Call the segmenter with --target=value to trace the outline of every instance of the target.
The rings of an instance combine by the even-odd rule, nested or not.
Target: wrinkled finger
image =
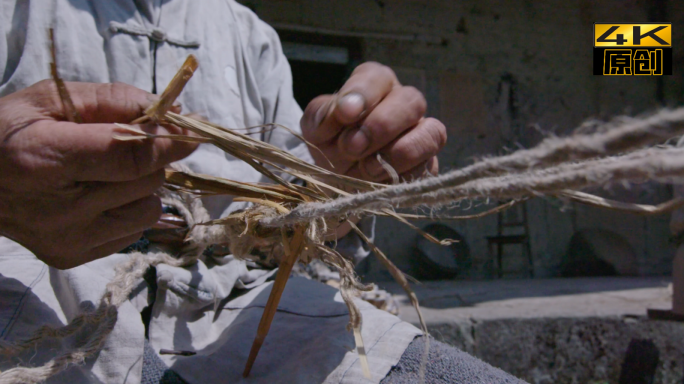
[[[330,115],[333,110],[333,105],[337,97],[336,95],[323,95],[315,98],[308,104],[301,119],[300,124],[302,131],[302,135],[311,143],[318,146],[331,140],[337,136],[344,126],[331,121],[327,121],[325,125],[322,125],[322,121],[330,119]]]
[[[369,62],[361,65],[356,68],[349,79],[337,94],[321,96],[313,100],[307,107],[301,122],[304,136],[315,145],[334,139],[344,127],[358,122],[366,115],[390,93],[393,88],[400,85],[393,71],[388,67],[377,63]]]
[[[115,240],[108,243],[95,248],[89,252],[89,257],[91,261],[100,258],[108,256],[120,252],[129,246],[137,242],[143,236],[143,232],[139,232],[125,237],[120,239]]]
[[[119,207],[105,212],[95,219],[91,226],[90,237],[93,248],[107,243],[111,241],[141,232],[155,224],[162,213],[161,200],[155,196],[149,196]]]
[[[146,197],[152,195],[162,187],[165,181],[165,174],[164,170],[160,170],[136,180],[121,182],[111,182],[95,183],[91,186],[87,187],[87,192],[78,199],[77,206],[78,211],[101,212],[122,206]]]
[[[351,160],[338,154],[339,150],[338,144],[334,141],[334,142],[317,145],[315,149],[310,149],[310,155],[315,159],[316,164],[324,168],[340,174],[344,174],[358,161]],[[333,167],[329,167],[331,163]]]
[[[40,145],[32,145],[27,151],[43,152],[35,154],[44,157],[52,157],[65,171],[69,177],[76,181],[103,181],[114,182],[135,180],[159,170],[168,164],[188,156],[198,145],[191,143],[162,138],[126,141],[114,140],[114,136],[120,129],[110,124],[77,124],[65,122],[52,122],[42,121],[34,124],[34,137],[40,138]],[[179,133],[167,127],[152,125],[146,125],[139,128],[149,133],[162,135]]]
[[[126,236],[122,238],[114,240],[99,246],[81,255],[78,258],[69,260],[70,265],[65,268],[69,268],[92,261],[118,253],[126,248],[140,239],[142,235],[142,230],[141,232]]]
[[[146,108],[159,98],[157,96],[130,85],[119,83],[102,83],[64,82],[76,109],[83,119],[83,123],[127,123],[141,116]],[[66,120],[62,103],[55,83],[50,80],[44,80],[25,90],[32,93],[32,100],[45,116],[57,120]]]
[[[363,121],[361,126],[348,127],[339,135],[337,140],[332,142],[329,141],[316,145],[334,163],[334,171],[344,173],[352,167],[356,161],[365,157],[390,143],[407,130],[417,125],[426,111],[426,102],[421,92],[412,87],[396,87],[390,93]],[[326,160],[312,150],[315,160],[320,164],[325,164]],[[327,138],[321,137],[322,140]]]
[[[65,246],[60,252],[51,252],[46,254],[36,253],[37,257],[52,267],[63,270],[73,268],[100,258],[108,256],[121,251],[141,238],[143,232],[141,232],[125,236],[125,237],[113,240],[101,245],[85,251],[76,251],[72,248]]]
[[[416,126],[423,117],[426,111],[427,105],[422,93],[413,87],[396,87],[363,121],[361,127],[350,127],[341,134],[338,141],[340,155],[353,160],[358,160],[384,147],[410,128]]]
[[[436,155],[446,142],[446,129],[442,123],[435,119],[431,118],[427,118],[422,120],[420,124],[402,136],[379,151],[384,160],[391,165],[398,174],[403,174]],[[366,178],[372,180],[381,180],[386,179],[387,173],[380,162],[375,157],[371,155],[362,160],[359,167],[352,171],[359,174],[350,173],[350,176]]]
[[[400,84],[394,72],[388,67],[375,62],[368,62],[360,65],[353,71],[350,77],[340,90],[338,99],[333,112],[336,121],[344,125],[348,125],[359,121],[361,117],[373,110],[395,87],[399,87]],[[363,102],[363,109],[360,110],[359,97]]]

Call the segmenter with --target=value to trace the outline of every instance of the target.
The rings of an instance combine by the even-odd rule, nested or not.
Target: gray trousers
[[[456,348],[435,340],[431,338],[428,362],[426,366],[425,379],[425,384],[445,384],[449,383],[466,384],[511,384],[524,382]],[[419,382],[419,372],[424,350],[424,338],[419,335],[408,347],[397,364],[381,382],[381,384],[414,384]],[[142,384],[188,384],[181,377],[166,366],[146,342],[143,363]]]

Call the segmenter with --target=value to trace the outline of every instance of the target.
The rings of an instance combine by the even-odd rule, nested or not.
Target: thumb
[[[365,111],[365,98],[359,93],[354,92],[344,95],[336,94],[319,96],[310,102],[305,111],[301,123],[302,130],[305,138],[314,144],[320,144],[328,142],[334,138],[346,127],[358,121],[362,116]]]

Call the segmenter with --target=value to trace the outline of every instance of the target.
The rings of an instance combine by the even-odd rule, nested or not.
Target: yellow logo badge
[[[624,76],[637,75],[672,75],[672,23],[642,23],[638,24],[618,23],[594,23],[594,75],[620,75]]]

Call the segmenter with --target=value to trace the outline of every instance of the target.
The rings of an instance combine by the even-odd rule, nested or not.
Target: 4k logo
[[[672,23],[642,23],[638,24],[616,23],[594,23],[594,75],[672,75]]]

